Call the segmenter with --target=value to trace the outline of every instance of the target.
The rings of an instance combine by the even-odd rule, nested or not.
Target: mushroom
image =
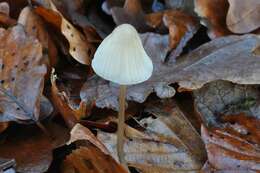
[[[145,81],[149,79],[152,74],[153,69],[153,65],[151,59],[146,53],[144,49],[140,38],[136,30],[132,25],[128,24],[122,24],[115,28],[112,33],[105,38],[99,46],[96,51],[94,55],[94,59],[92,61],[92,67],[97,75],[105,79],[120,85],[119,100],[119,106],[117,138],[117,148],[119,160],[126,167],[126,162],[124,158],[123,146],[124,142],[124,130],[125,108],[125,103],[126,91],[127,85],[131,85],[140,83]]]

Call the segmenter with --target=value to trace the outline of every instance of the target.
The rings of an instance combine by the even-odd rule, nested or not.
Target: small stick
[[[117,150],[120,163],[125,167],[128,172],[128,167],[125,158],[125,156],[123,148],[124,144],[124,140],[125,122],[125,104],[126,90],[126,86],[124,85],[120,85],[119,103],[118,123],[117,138]]]

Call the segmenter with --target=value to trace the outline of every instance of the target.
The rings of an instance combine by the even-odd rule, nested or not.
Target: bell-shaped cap
[[[126,24],[122,24],[115,28],[112,33],[105,38],[96,51],[94,57],[92,61],[92,66],[97,75],[98,75],[105,79],[121,85],[130,85],[140,83],[146,81],[152,75],[153,67],[152,62],[150,58],[146,53],[144,49],[140,38],[136,30],[132,25]]]

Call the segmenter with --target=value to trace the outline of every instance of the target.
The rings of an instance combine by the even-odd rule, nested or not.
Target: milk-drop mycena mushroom
[[[126,89],[127,85],[132,85],[140,83],[145,81],[149,79],[152,74],[153,69],[153,65],[151,59],[146,53],[144,49],[140,38],[136,30],[132,25],[126,24],[122,24],[115,28],[112,33],[105,38],[96,51],[92,62],[92,66],[96,74],[105,79],[120,85],[119,104],[119,117],[117,137],[117,148],[119,159],[121,163],[125,164],[123,148],[124,138],[124,129],[125,109],[125,105]]]

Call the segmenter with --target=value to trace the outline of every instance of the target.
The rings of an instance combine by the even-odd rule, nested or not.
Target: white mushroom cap
[[[136,30],[132,25],[126,24],[122,24],[115,28],[113,32],[105,38],[96,51],[94,57],[92,61],[92,66],[97,75],[98,75],[105,79],[121,85],[130,85],[140,83],[146,81],[152,75],[153,67],[152,61],[143,48],[141,40]]]

